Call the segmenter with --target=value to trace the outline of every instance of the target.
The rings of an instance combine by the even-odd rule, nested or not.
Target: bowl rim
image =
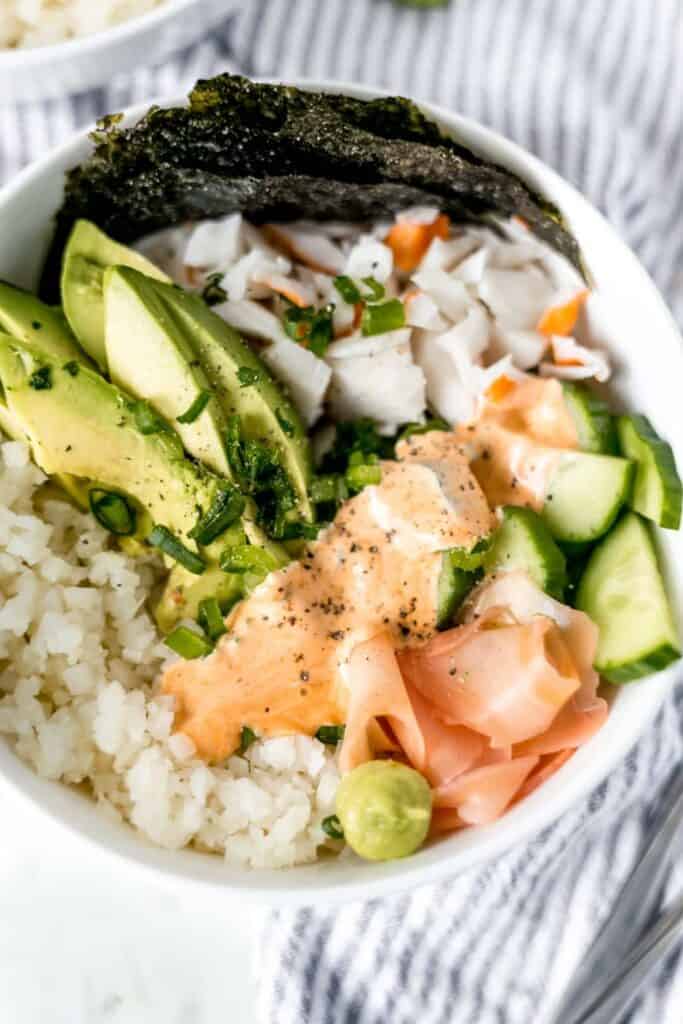
[[[385,863],[382,876],[368,871],[340,882],[326,881],[324,863],[314,881],[297,881],[297,876],[314,865],[282,869],[237,869],[238,881],[230,875],[233,869],[215,855],[207,855],[221,866],[221,873],[199,870],[208,858],[195,850],[172,851],[156,847],[130,827],[116,844],[103,837],[95,825],[102,820],[88,805],[87,815],[62,813],[59,800],[47,801],[38,791],[43,780],[11,750],[10,772],[0,766],[0,783],[9,785],[19,797],[45,817],[121,865],[153,875],[158,882],[213,894],[217,898],[282,906],[325,905],[384,896],[448,880],[466,870],[486,864],[518,843],[531,841],[595,789],[645,732],[673,687],[679,662],[646,679],[636,727],[611,736],[611,746],[604,743],[597,775],[592,755],[610,722],[571,759],[572,772],[562,769],[542,789],[562,778],[565,786],[554,791],[554,800],[536,801],[539,790],[507,812],[498,822],[459,834],[468,837],[460,849],[436,853],[445,843],[430,846],[407,859]],[[683,339],[671,312],[645,269],[608,221],[583,195],[551,168],[517,144],[475,120],[429,102],[417,101],[420,108],[449,130],[463,129],[469,146],[490,156],[492,148],[498,151],[497,160],[518,170],[533,186],[550,193],[561,208],[566,196],[575,210],[569,220],[584,214],[608,237],[610,246],[627,262],[656,310],[662,327],[668,323],[668,338],[683,365]],[[53,166],[67,167],[70,154],[78,161],[91,128],[85,127],[27,167],[0,191],[0,210]],[[365,100],[390,95],[392,91],[343,81],[300,78],[268,79],[303,88],[345,93]],[[163,107],[186,103],[186,96],[150,100],[126,108],[123,124],[135,123],[153,103]],[[71,788],[60,782],[51,784],[67,791]]]
[[[14,67],[36,66],[60,58],[66,59],[70,56],[90,54],[105,46],[120,43],[139,32],[153,28],[167,19],[202,1],[200,0],[164,0],[159,6],[141,14],[136,14],[115,25],[92,33],[55,43],[24,48],[0,49],[0,71],[6,71]]]

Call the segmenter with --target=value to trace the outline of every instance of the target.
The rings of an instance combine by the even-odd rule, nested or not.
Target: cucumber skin
[[[673,662],[680,659],[681,655],[672,645],[664,644],[657,648],[646,657],[632,662],[627,665],[599,670],[601,675],[610,682],[616,684],[624,684],[635,681],[643,677],[661,671]]]
[[[651,518],[642,506],[638,507],[638,495],[639,481],[646,472],[653,470],[652,463],[639,458],[638,444],[644,446],[651,454],[655,469],[659,474],[662,486],[663,502],[659,518],[654,520],[660,527],[676,530],[680,528],[683,499],[683,490],[671,446],[658,435],[647,418],[641,414],[634,414],[629,416],[619,416],[617,424],[617,433],[620,447],[625,456],[634,460],[636,467],[634,483],[629,504],[637,512],[647,518]],[[632,446],[629,434],[632,430],[636,435],[637,447]]]
[[[611,413],[607,404],[587,387],[576,382],[563,382],[562,388],[565,402],[575,425],[580,450],[596,454],[616,454],[618,449],[615,418]]]
[[[532,567],[526,570],[537,585],[552,597],[562,599],[567,581],[566,562],[564,554],[556,543],[543,519],[531,509],[520,506],[505,506],[502,511],[503,518],[485,558],[485,567],[487,572],[506,571],[505,562],[510,560],[511,554],[505,550],[505,544],[515,540],[515,532],[519,530],[526,534],[523,543],[534,547],[545,572],[545,577],[541,580]],[[510,568],[522,567],[514,565]]]
[[[575,532],[564,527],[555,517],[549,504],[553,499],[548,495],[542,514],[547,526],[556,541],[563,546],[570,546],[575,550],[580,545],[589,545],[605,536],[615,523],[623,507],[628,501],[632,491],[636,467],[634,462],[630,461],[629,468],[625,468],[621,491],[617,496],[610,514],[602,522],[597,530],[591,532],[590,536],[576,536]],[[552,485],[549,493],[552,494]]]
[[[438,588],[437,629],[442,630],[447,629],[451,624],[457,609],[480,577],[480,572],[470,572],[458,567],[455,562],[451,551],[446,551],[443,555],[442,567],[439,579]],[[461,549],[454,549],[455,553]]]
[[[662,670],[675,661],[681,659],[681,651],[668,641],[664,640],[644,655],[622,664],[595,663],[595,668],[605,680],[615,684],[626,684]],[[593,603],[591,594],[592,586],[591,572],[594,562],[602,556],[604,547],[620,528],[626,528],[629,517],[640,522],[645,529],[647,541],[655,564],[655,570],[659,575],[665,601],[668,602],[665,586],[661,576],[651,532],[645,521],[635,513],[627,511],[607,535],[591,551],[577,585],[575,607],[586,614],[599,626],[592,614]]]

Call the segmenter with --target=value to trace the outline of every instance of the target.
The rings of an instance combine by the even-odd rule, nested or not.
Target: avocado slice
[[[151,522],[165,526],[187,547],[194,549],[195,545],[189,536],[198,519],[198,510],[207,510],[215,499],[221,480],[201,467],[184,458],[179,441],[170,430],[144,435],[137,428],[132,401],[121,391],[88,367],[82,366],[75,376],[47,355],[9,336],[0,335],[0,377],[9,414],[29,443],[36,463],[48,474],[64,474],[97,482],[130,495],[148,512]]]
[[[225,614],[244,594],[243,580],[239,574],[226,572],[216,566],[209,566],[201,576],[194,576],[181,566],[177,565],[172,568],[161,593],[152,610],[153,615],[158,627],[162,633],[167,633],[182,619],[197,619],[200,601],[208,597],[215,597],[222,610]]]
[[[153,286],[178,321],[186,325],[194,350],[226,416],[240,415],[242,435],[248,440],[260,441],[275,447],[280,452],[282,463],[296,492],[300,517],[311,522],[314,517],[308,492],[312,471],[312,463],[306,430],[294,405],[284,394],[281,387],[255,353],[244,343],[239,335],[198,296],[176,288],[154,282]],[[245,385],[245,376],[250,382]]]
[[[48,305],[29,292],[4,281],[0,281],[0,330],[23,341],[28,345],[36,345],[49,354],[56,360],[85,362],[89,365],[90,361],[78,344],[61,309]]]
[[[227,421],[219,402],[211,390],[210,383],[193,349],[186,329],[156,290],[152,279],[133,269],[115,265],[104,272],[105,350],[110,375],[113,382],[138,398],[146,400],[162,416],[174,426],[189,454],[220,475],[230,477],[230,469],[224,444]],[[202,409],[195,416],[192,409]]]
[[[169,281],[168,276],[143,256],[131,249],[111,239],[88,220],[76,220],[64,250],[61,278],[61,292],[64,311],[69,324],[81,345],[103,371],[107,370],[105,343],[103,284],[103,275],[106,268],[115,265],[133,267],[151,277],[163,281]]]

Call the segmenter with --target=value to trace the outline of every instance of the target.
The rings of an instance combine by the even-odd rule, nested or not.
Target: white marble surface
[[[3,824],[0,833],[0,1023],[5,1024],[254,1024],[255,982],[252,972],[252,949],[260,911],[226,901],[221,906],[157,886],[147,875],[117,875],[111,861],[93,852],[3,787],[0,791]]]

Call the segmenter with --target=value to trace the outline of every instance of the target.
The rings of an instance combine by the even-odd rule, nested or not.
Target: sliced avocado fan
[[[64,312],[71,328],[81,345],[103,371],[107,371],[104,331],[103,273],[106,268],[115,264],[133,267],[153,278],[168,281],[168,276],[145,257],[133,250],[112,240],[90,221],[81,219],[74,224],[63,255],[61,278],[61,294]]]
[[[191,535],[201,514],[211,509],[224,483],[217,477],[184,457],[179,439],[168,429],[149,434],[141,433],[135,419],[135,402],[88,367],[80,366],[75,374],[43,353],[9,336],[0,335],[0,378],[9,414],[31,447],[34,460],[48,474],[65,474],[91,481],[133,498],[149,515],[149,525],[164,526],[188,551],[199,551]],[[200,551],[207,563],[217,562],[227,537]],[[231,527],[230,543],[239,543],[245,535]]]

